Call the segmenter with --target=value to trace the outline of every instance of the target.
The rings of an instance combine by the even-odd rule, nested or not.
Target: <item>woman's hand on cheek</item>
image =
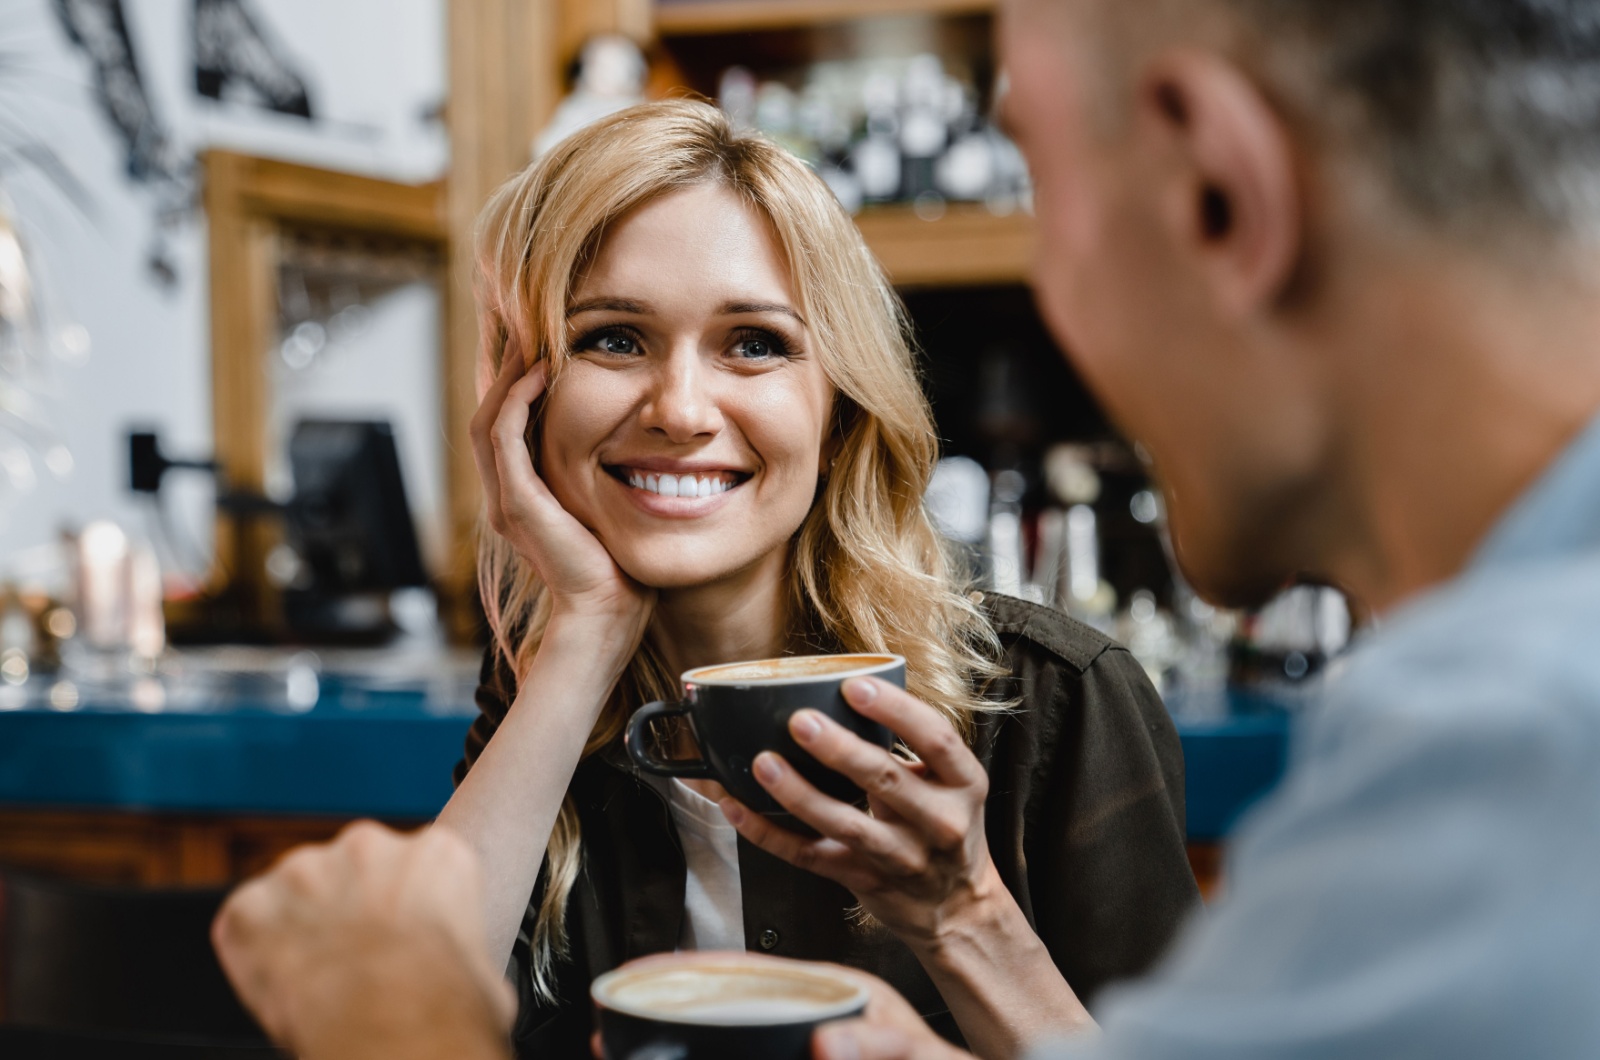
[[[471,424],[472,448],[483,486],[489,525],[533,566],[554,597],[552,620],[589,618],[621,623],[640,636],[654,606],[655,593],[626,576],[600,541],[561,505],[537,472],[526,439],[534,404],[547,392],[549,364],[543,359],[524,372],[521,349],[508,342],[500,371],[483,398]]]
[[[778,755],[766,752],[755,760],[756,778],[783,806],[819,832],[819,838],[804,837],[775,825],[732,799],[723,802],[724,813],[747,840],[801,868],[836,881],[853,892],[864,908],[916,950],[936,950],[950,933],[985,920],[995,903],[1012,901],[990,858],[982,818],[989,783],[984,769],[949,722],[934,709],[894,686],[872,679],[859,679],[846,683],[845,696],[858,712],[889,727],[921,761],[913,763],[864,741],[815,711],[798,711],[790,721],[795,742],[824,764],[846,775],[867,792],[871,814],[822,794]]]

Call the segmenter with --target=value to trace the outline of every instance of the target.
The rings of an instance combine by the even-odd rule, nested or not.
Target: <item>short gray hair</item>
[[[1600,0],[1222,0],[1259,33],[1262,56],[1275,80],[1299,82],[1292,95],[1314,94],[1297,102],[1312,122],[1341,108],[1328,105],[1342,97],[1356,116],[1354,130],[1407,205],[1427,219],[1452,228],[1527,221],[1553,234],[1600,240]]]

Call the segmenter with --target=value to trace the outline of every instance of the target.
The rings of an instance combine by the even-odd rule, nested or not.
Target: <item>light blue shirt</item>
[[[1257,1060],[1261,1058],[1600,1058],[1600,421],[1595,421],[1502,521],[1461,576],[1401,608],[1330,677],[1298,726],[1288,771],[1280,789],[1243,820],[1229,848],[1225,898],[1189,927],[1169,959],[1150,979],[1106,993],[1097,1013],[1104,1035],[1036,1053],[1037,1060]]]

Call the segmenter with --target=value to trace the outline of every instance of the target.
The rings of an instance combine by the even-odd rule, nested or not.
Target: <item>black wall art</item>
[[[120,144],[129,180],[152,190],[156,219],[147,260],[151,275],[166,287],[176,282],[177,272],[170,246],[171,233],[196,209],[196,186],[192,156],[177,146],[152,99],[130,29],[124,0],[52,0],[56,15],[69,40],[90,61],[95,103],[111,123]],[[314,112],[306,83],[247,0],[193,0],[190,28],[194,89],[199,96],[226,103],[256,107],[310,121]]]
[[[70,40],[91,62],[97,104],[111,122],[123,144],[128,176],[139,183],[180,179],[183,166],[174,158],[169,138],[152,105],[129,31],[121,0],[54,0],[55,10]]]
[[[276,43],[268,37],[244,0],[194,0],[193,21],[196,92],[214,100],[235,99],[235,89],[245,89],[257,104],[279,113],[310,119],[314,116],[304,81]]]

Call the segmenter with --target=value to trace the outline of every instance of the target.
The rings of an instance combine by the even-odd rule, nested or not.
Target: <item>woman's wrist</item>
[[[609,675],[608,688],[621,674],[637,650],[643,634],[644,622],[642,618],[611,613],[558,609],[553,612],[544,629],[539,650],[539,655],[569,663],[580,662],[588,672]]]
[[[934,920],[919,937],[905,939],[925,964],[947,965],[964,961],[969,953],[991,949],[996,938],[1017,936],[1020,928],[1029,937],[1037,938],[991,861],[973,883],[945,902]]]
[[[961,907],[942,919],[936,932],[910,946],[951,1007],[972,1048],[980,1055],[1015,1055],[1050,1037],[1066,1036],[1094,1029],[1094,1021],[1060,973],[1046,947],[991,864],[981,885],[975,887]]]

